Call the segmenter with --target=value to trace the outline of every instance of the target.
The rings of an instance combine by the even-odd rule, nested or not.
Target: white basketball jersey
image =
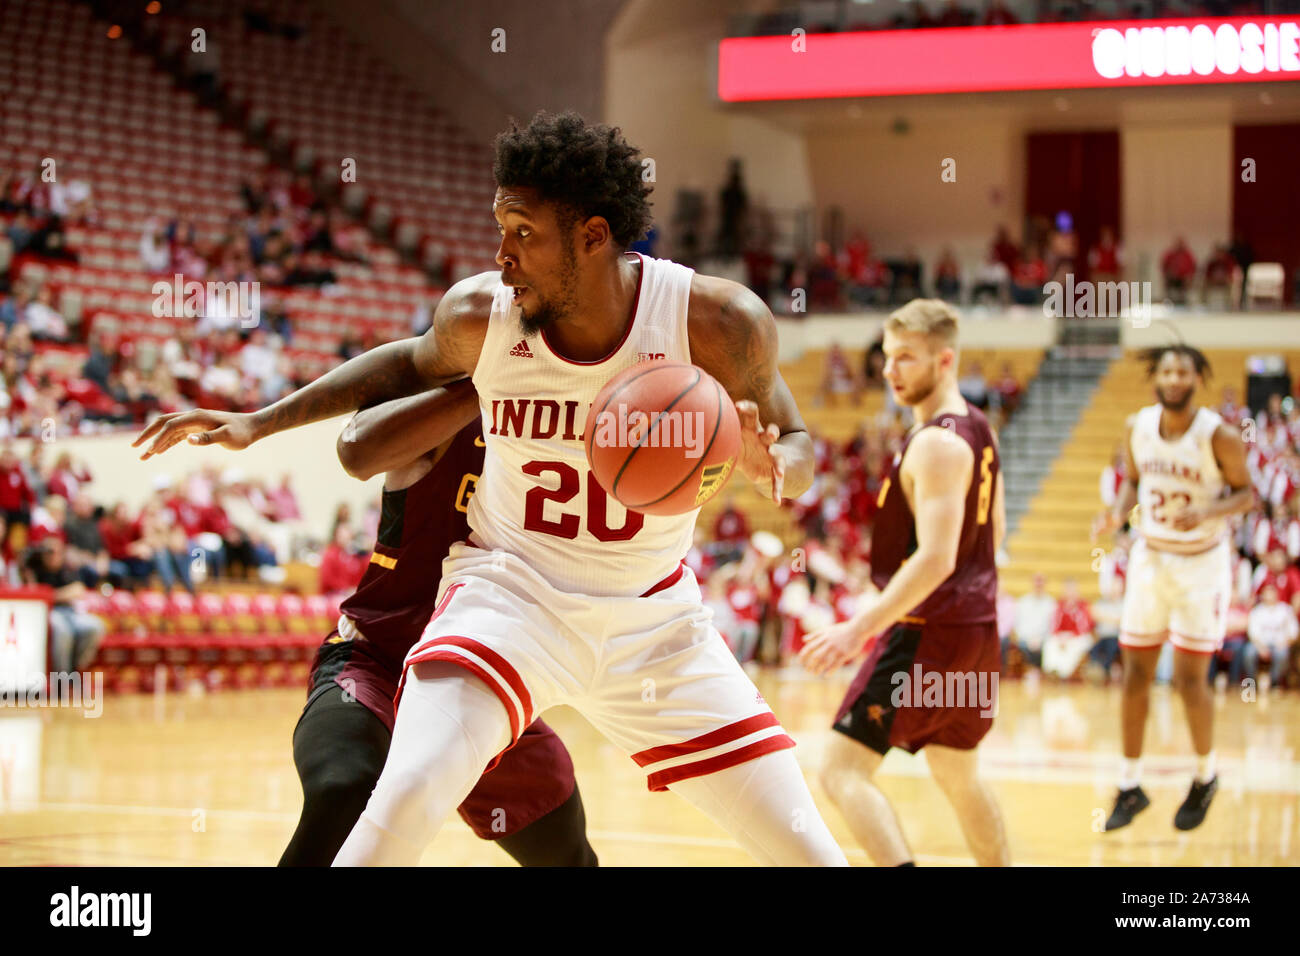
[[[1168,441],[1160,436],[1161,405],[1155,404],[1144,408],[1137,414],[1131,436],[1131,452],[1139,472],[1138,499],[1140,510],[1139,531],[1152,547],[1189,553],[1207,548],[1226,534],[1226,519],[1215,518],[1189,530],[1176,530],[1172,522],[1178,513],[1189,507],[1203,508],[1219,496],[1225,484],[1212,448],[1212,436],[1223,420],[1219,414],[1205,407],[1200,408],[1187,431],[1176,440]]]
[[[698,509],[679,516],[654,516],[629,511],[605,492],[590,473],[584,443],[584,430],[590,408],[602,387],[613,377],[638,362],[657,358],[690,363],[687,319],[692,270],[674,262],[641,256],[641,269],[633,320],[624,339],[606,359],[583,363],[560,357],[548,345],[545,332],[524,336],[510,287],[497,288],[482,351],[472,376],[481,404],[486,459],[468,510],[472,545],[517,554],[559,590],[599,596],[640,595],[675,571],[691,546]]]

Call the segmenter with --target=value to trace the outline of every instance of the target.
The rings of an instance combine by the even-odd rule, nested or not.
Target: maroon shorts
[[[512,835],[563,804],[571,797],[576,787],[572,759],[563,743],[551,728],[539,719],[528,726],[514,746],[502,754],[496,766],[484,774],[457,811],[479,838],[491,840]],[[395,716],[393,703],[399,673],[370,654],[364,642],[344,640],[334,631],[318,649],[308,684],[308,708],[319,695],[341,690],[376,716],[392,734]]]
[[[995,621],[981,624],[898,624],[877,640],[852,683],[838,711],[833,728],[883,755],[893,746],[913,753],[930,743],[957,749],[972,750],[989,731],[997,705],[997,692],[1001,661]]]

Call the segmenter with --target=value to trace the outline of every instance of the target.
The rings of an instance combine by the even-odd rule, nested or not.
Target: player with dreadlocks
[[[1211,374],[1209,362],[1201,351],[1184,343],[1147,349],[1140,353],[1158,401],[1130,418],[1124,443],[1126,475],[1114,508],[1098,517],[1096,534],[1111,534],[1125,524],[1135,504],[1139,507],[1134,523],[1138,539],[1131,550],[1120,636],[1123,663],[1122,726],[1124,758],[1116,803],[1104,827],[1108,832],[1125,826],[1151,802],[1140,786],[1141,762],[1150,691],[1162,645],[1167,637],[1175,647],[1173,685],[1182,699],[1197,760],[1197,770],[1189,792],[1173,819],[1176,828],[1189,831],[1203,822],[1218,785],[1213,744],[1213,704],[1207,678],[1209,663],[1223,641],[1232,585],[1228,518],[1251,510],[1256,501],[1241,436],[1214,411],[1197,403],[1197,390]]]

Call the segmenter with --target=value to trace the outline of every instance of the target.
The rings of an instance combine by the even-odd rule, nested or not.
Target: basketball
[[[598,484],[627,508],[647,514],[664,516],[688,513],[702,506],[726,484],[741,448],[740,426],[733,401],[713,377],[694,365],[660,360],[635,365],[611,379],[598,395],[589,413],[584,434],[588,461]]]

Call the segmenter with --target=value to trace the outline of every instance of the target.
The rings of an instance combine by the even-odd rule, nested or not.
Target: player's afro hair
[[[560,220],[567,224],[593,216],[604,217],[609,224],[614,242],[623,250],[646,234],[652,220],[648,197],[653,187],[643,181],[640,152],[625,141],[619,128],[601,124],[589,125],[576,113],[571,111],[555,114],[539,111],[525,128],[514,122],[495,138],[494,177],[497,185],[535,188],[543,200],[565,207]]]
[[[1212,369],[1209,360],[1199,349],[1184,343],[1178,343],[1147,348],[1138,351],[1138,359],[1145,364],[1147,379],[1153,378],[1160,361],[1168,352],[1177,356],[1189,358],[1192,362],[1197,375],[1203,379],[1209,379],[1212,375]]]

